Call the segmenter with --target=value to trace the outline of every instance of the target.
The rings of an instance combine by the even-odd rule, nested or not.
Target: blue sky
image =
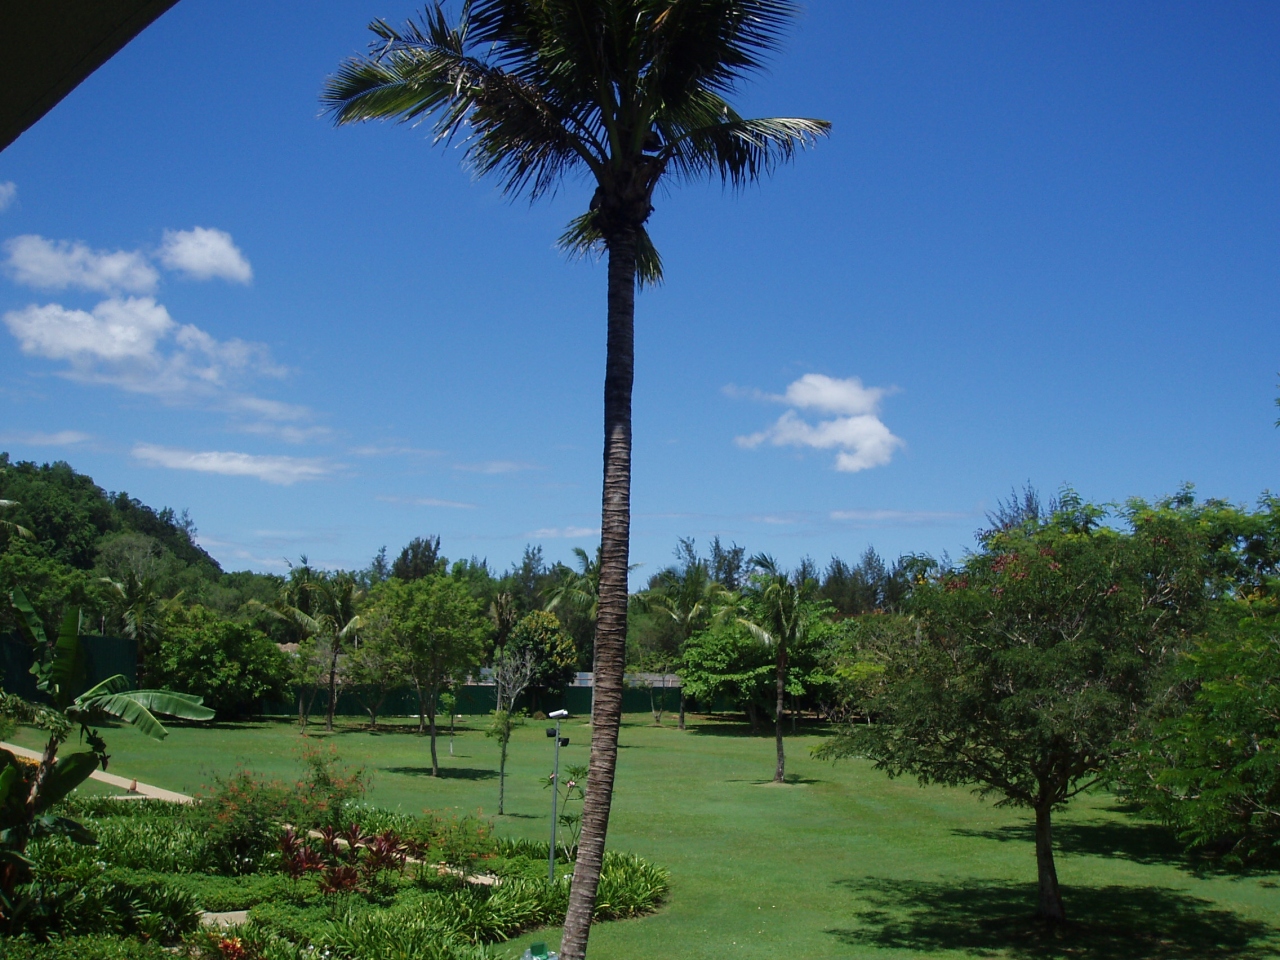
[[[730,539],[793,564],[803,555],[963,551],[993,501],[1027,480],[1048,492],[1067,482],[1095,501],[1161,495],[1193,481],[1202,494],[1249,502],[1274,484],[1280,444],[1275,422],[1280,281],[1280,7],[1264,3],[859,3],[813,0],[770,73],[739,96],[743,113],[817,116],[834,121],[833,137],[761,186],[736,197],[715,185],[680,186],[659,200],[650,228],[667,262],[666,284],[638,298],[633,550],[642,577],[668,562],[677,536]],[[555,560],[598,538],[605,276],[601,264],[566,262],[553,241],[591,195],[586,183],[572,182],[550,203],[509,202],[459,168],[459,151],[431,148],[423,130],[385,124],[336,130],[318,114],[317,91],[341,58],[364,48],[368,19],[404,20],[415,8],[382,0],[258,4],[184,0],[0,155],[0,389],[0,446],[18,459],[66,459],[108,488],[192,512],[204,544],[228,569],[280,570],[285,556],[350,568],[419,534],[440,533],[448,556],[478,555],[503,568],[535,541]]]

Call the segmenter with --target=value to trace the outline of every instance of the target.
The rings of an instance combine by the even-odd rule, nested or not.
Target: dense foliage
[[[1033,518],[985,536],[981,550],[955,569],[936,570],[918,578],[907,605],[916,628],[905,644],[884,650],[884,671],[870,689],[863,709],[878,722],[851,725],[819,750],[824,757],[867,756],[892,776],[910,774],[924,783],[964,784],[1035,812],[1042,916],[1056,921],[1065,918],[1052,855],[1050,813],[1093,783],[1119,757],[1160,687],[1163,671],[1204,625],[1204,549],[1199,537],[1177,518],[1139,510],[1128,512],[1125,532],[1101,524],[1106,512],[1070,497],[1047,519]]]

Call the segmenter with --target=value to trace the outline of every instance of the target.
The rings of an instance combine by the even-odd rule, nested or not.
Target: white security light
[[[560,719],[567,718],[569,714],[567,710],[562,709],[551,712],[549,716],[550,719]]]

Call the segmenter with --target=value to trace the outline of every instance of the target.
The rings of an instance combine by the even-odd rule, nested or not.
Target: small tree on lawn
[[[505,790],[505,769],[512,732],[522,721],[514,706],[537,674],[538,665],[534,650],[529,647],[517,648],[505,645],[499,648],[494,662],[495,706],[492,722],[485,735],[498,741],[500,752],[498,815],[504,814]]]
[[[816,751],[824,757],[867,756],[892,776],[912,774],[922,783],[969,784],[1006,804],[1034,810],[1040,917],[1057,923],[1066,919],[1053,858],[1050,813],[1093,784],[1117,753],[1119,740],[1136,725],[1166,660],[1198,626],[1203,605],[1204,579],[1199,549],[1184,524],[1134,521],[1127,533],[1099,525],[1106,513],[1067,494],[1060,509],[1047,519],[1031,517],[986,535],[980,551],[955,570],[919,571],[908,605],[916,630],[902,646],[886,653],[883,672],[861,712],[878,722],[850,726]]]
[[[758,572],[752,579],[752,586],[746,596],[746,615],[739,620],[755,639],[774,651],[775,660],[775,721],[776,761],[774,782],[783,783],[785,778],[785,758],[783,734],[783,720],[788,683],[788,654],[804,639],[811,621],[820,613],[813,600],[816,585],[813,580],[802,575],[790,577],[780,570],[773,558],[762,554],[753,558],[751,562]]]
[[[487,629],[480,602],[472,597],[467,585],[446,575],[429,575],[406,583],[394,578],[376,588],[375,610],[386,619],[388,636],[398,648],[404,672],[414,688],[418,703],[419,733],[429,733],[433,777],[439,774],[436,739],[437,735],[436,717],[440,689],[479,664],[483,656]]]

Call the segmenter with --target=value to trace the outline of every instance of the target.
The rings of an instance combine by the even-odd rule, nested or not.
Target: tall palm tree
[[[600,580],[602,556],[599,548],[594,561],[581,547],[575,547],[573,551],[577,558],[579,570],[575,571],[562,566],[560,579],[548,592],[545,610],[553,612],[562,607],[573,608],[584,614],[594,623],[598,616],[600,593]]]
[[[363,594],[351,573],[344,572],[328,575],[310,570],[304,556],[302,566],[294,570],[303,572],[285,583],[280,598],[265,610],[290,624],[304,637],[313,637],[326,644],[328,701],[326,713],[326,731],[333,731],[337,692],[338,660],[344,644],[362,628],[363,621],[356,611]]]
[[[777,758],[774,782],[783,783],[785,776],[785,757],[783,737],[783,723],[789,650],[804,639],[810,617],[815,581],[804,576],[788,577],[771,556],[761,554],[752,558],[751,563],[759,572],[754,578],[754,590],[749,599],[749,616],[739,617],[739,622],[758,640],[774,650],[776,687],[775,732]]]
[[[115,581],[107,577],[99,578],[99,582],[107,585],[112,616],[116,621],[123,635],[135,643],[141,668],[150,668],[149,658],[157,651],[163,632],[165,618],[171,610],[180,605],[182,592],[167,600],[160,594],[154,578],[140,577],[130,569],[121,581]]]
[[[581,838],[561,952],[567,960],[584,958],[603,854],[614,779],[622,702],[628,593],[631,451],[631,398],[634,375],[634,314],[636,285],[661,278],[661,261],[645,227],[659,182],[716,177],[736,187],[753,182],[830,129],[826,121],[794,118],[745,119],[725,99],[746,76],[758,70],[797,11],[791,0],[464,0],[452,23],[439,2],[428,7],[421,20],[397,30],[380,19],[369,26],[377,38],[368,56],[348,59],[327,82],[321,97],[339,125],[383,118],[417,123],[433,117],[437,143],[464,136],[467,159],[478,173],[499,176],[507,193],[543,197],[573,174],[589,174],[596,188],[586,211],[570,223],[561,243],[577,253],[603,249],[608,257],[602,530],[591,756]]]
[[[680,655],[692,635],[734,604],[736,595],[712,578],[705,561],[693,560],[682,569],[670,568],[661,572],[652,587],[638,598],[643,608],[668,616],[675,626]],[[681,685],[678,728],[686,729],[684,684]]]

